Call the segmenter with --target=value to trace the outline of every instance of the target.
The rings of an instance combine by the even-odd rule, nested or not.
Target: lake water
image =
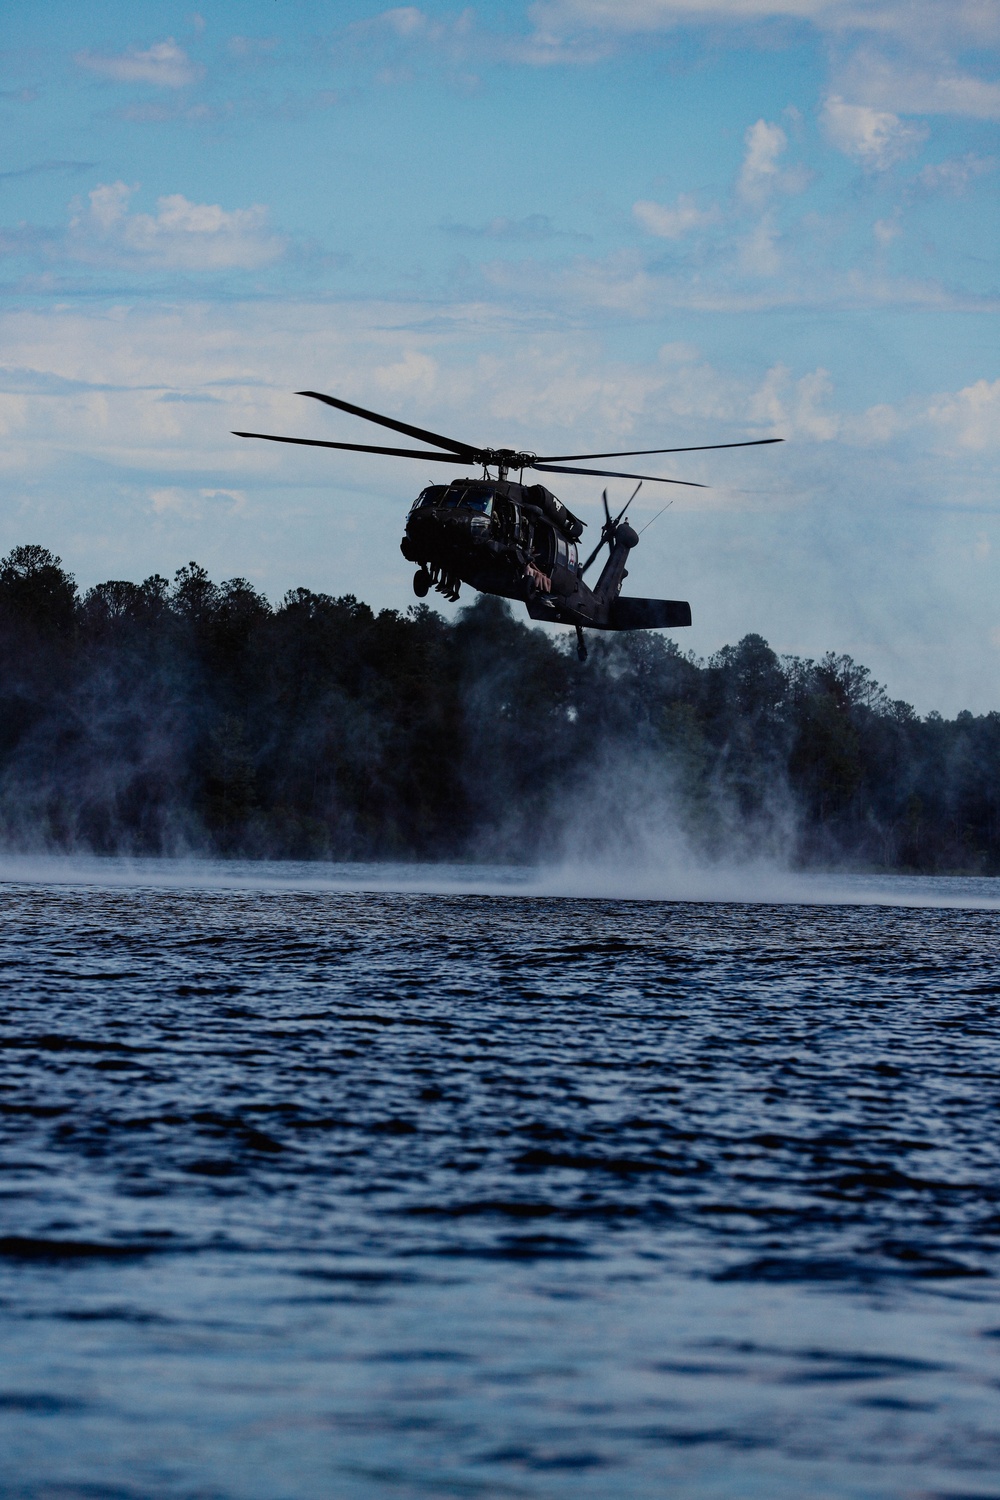
[[[1000,882],[803,877],[768,871],[590,874],[462,868],[196,865],[4,858],[0,863],[0,1493],[49,1500],[292,1500],[458,1496],[972,1500],[1000,1494]]]

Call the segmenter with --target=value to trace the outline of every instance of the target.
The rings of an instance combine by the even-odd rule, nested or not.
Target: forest
[[[240,577],[217,584],[193,561],[168,578],[105,582],[84,592],[47,549],[25,544],[0,561],[0,841],[6,850],[341,859],[571,859],[594,850],[628,855],[631,840],[669,841],[706,859],[772,855],[802,867],[977,873],[1000,872],[1000,712],[919,717],[848,656],[780,657],[756,634],[700,661],[661,633],[589,634],[590,657],[579,663],[573,638],[522,623],[503,601],[480,595],[449,622],[424,605],[375,613],[359,600],[292,589],[277,608]]]

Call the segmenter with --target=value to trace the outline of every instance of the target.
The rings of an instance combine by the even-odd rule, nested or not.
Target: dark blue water
[[[0,889],[0,1490],[6,1496],[309,1500],[313,1497],[834,1497],[1000,1497],[1000,918],[996,885],[935,882],[880,887],[924,906],[856,904],[863,886],[841,889],[842,904],[564,899],[497,887],[484,894],[324,888],[274,874],[228,887],[109,868],[79,876],[10,871]]]

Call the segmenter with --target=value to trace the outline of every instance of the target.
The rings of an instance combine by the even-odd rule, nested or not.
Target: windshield
[[[427,486],[412,504],[411,511],[427,506],[432,506],[440,503],[446,492],[446,485]]]
[[[480,485],[471,486],[453,485],[448,488],[443,504],[448,508],[457,507],[485,515],[491,515],[493,506],[494,492]]]

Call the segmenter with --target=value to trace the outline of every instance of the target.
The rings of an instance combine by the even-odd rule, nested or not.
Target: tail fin
[[[691,610],[688,602],[651,599],[618,597],[610,603],[608,629],[615,630],[674,628],[690,626],[692,622]]]

